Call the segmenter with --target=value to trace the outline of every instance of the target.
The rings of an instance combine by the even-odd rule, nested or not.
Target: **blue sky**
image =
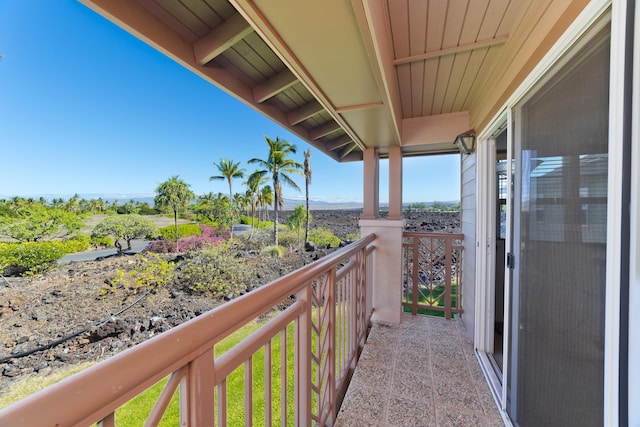
[[[152,195],[159,182],[178,174],[198,195],[210,191],[228,193],[226,182],[210,182],[209,177],[218,173],[213,164],[226,156],[239,162],[250,172],[255,168],[245,162],[254,157],[264,158],[267,152],[264,136],[279,137],[297,145],[299,162],[303,160],[302,153],[309,145],[207,82],[201,79],[74,0],[0,0],[0,98],[0,196],[70,195],[74,194]],[[405,158],[403,198],[405,202],[459,200],[459,155]],[[338,163],[312,147],[313,178],[310,192],[313,199],[362,201],[362,162]],[[387,165],[381,162],[380,200],[388,201]],[[284,196],[294,198],[304,195],[285,187]],[[241,182],[235,181],[234,192],[241,191]],[[304,180],[300,177],[297,182],[303,189]]]

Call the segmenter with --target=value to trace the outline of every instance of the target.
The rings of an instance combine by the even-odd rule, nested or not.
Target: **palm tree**
[[[273,140],[265,136],[269,149],[268,156],[266,160],[256,158],[249,160],[250,164],[257,164],[262,167],[264,173],[272,173],[274,194],[274,241],[277,246],[278,242],[278,210],[284,206],[282,194],[282,182],[299,191],[299,187],[288,174],[294,173],[302,175],[303,165],[299,162],[287,157],[290,154],[295,154],[297,150],[294,145],[277,137]]]
[[[259,202],[261,203],[262,209],[265,212],[263,217],[265,220],[269,220],[268,213],[268,207],[273,205],[273,191],[270,185],[264,185],[260,191],[259,196]],[[260,226],[260,220],[258,226]]]
[[[217,168],[221,175],[213,176],[209,178],[210,181],[219,180],[227,180],[229,187],[229,200],[233,203],[232,183],[234,178],[243,178],[245,169],[240,167],[240,162],[234,162],[228,158],[222,158],[219,163],[213,163]]]
[[[252,211],[252,230],[254,226],[254,218],[256,214],[256,205],[260,206],[260,194],[261,190],[260,187],[266,180],[265,174],[260,171],[261,170],[257,170],[252,173],[244,183],[248,187],[248,191],[250,194],[250,199]]]
[[[228,158],[222,158],[219,163],[214,163],[220,173],[220,175],[210,177],[209,181],[220,180],[227,180],[229,187],[229,199],[231,203],[232,211],[234,208],[234,199],[232,191],[232,186],[233,178],[242,178],[244,175],[244,168],[240,168],[240,162],[234,162]],[[230,237],[233,238],[233,220],[230,229]]]
[[[177,248],[179,235],[178,234],[178,213],[179,209],[185,209],[188,205],[189,201],[195,198],[195,194],[189,189],[190,185],[182,180],[177,175],[159,184],[156,190],[157,195],[154,199],[155,207],[161,209],[172,209],[174,216],[176,244],[176,252]]]
[[[69,212],[73,213],[77,213],[79,206],[80,196],[76,193],[69,199],[68,199],[65,205],[65,209]]]
[[[309,211],[309,186],[311,182],[312,175],[312,171],[310,163],[311,153],[311,149],[304,150],[304,171],[305,181],[306,203],[305,231],[305,247],[308,243],[309,229],[309,220],[310,216]]]

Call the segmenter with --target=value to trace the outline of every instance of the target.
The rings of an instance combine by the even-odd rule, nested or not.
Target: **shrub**
[[[309,229],[309,240],[314,243],[320,248],[334,248],[340,246],[340,239],[331,232],[331,231],[321,227]]]
[[[225,239],[218,235],[219,229],[200,224],[199,227],[201,231],[201,234],[188,237],[183,237],[178,240],[177,252],[188,252],[220,244]],[[163,253],[176,252],[176,245],[175,240],[170,240],[165,238],[151,242],[146,251],[157,253]]]
[[[361,236],[359,232],[355,232],[357,233],[349,233],[345,236],[345,240],[348,242],[355,242],[359,240],[360,240]]]
[[[198,224],[178,224],[178,233],[180,238],[199,235],[202,233],[202,229],[200,228]],[[159,229],[160,237],[166,239],[175,239],[175,225],[170,225]]]
[[[0,243],[0,268],[4,269],[10,267],[15,270],[15,273],[22,275],[31,275],[40,273],[48,269],[59,259],[65,254],[65,247],[63,242],[57,241],[52,242],[34,242],[12,243]]]
[[[70,239],[64,241],[64,248],[65,253],[74,253],[86,251],[88,249],[90,242],[89,236],[83,235],[77,235]]]
[[[279,245],[272,245],[264,248],[260,253],[264,256],[275,258],[282,258],[287,252],[287,248],[284,247]]]
[[[21,242],[27,242],[50,241],[65,238],[72,235],[79,230],[83,223],[80,216],[62,209],[38,205],[33,205],[18,213],[18,217],[14,218],[0,217],[0,236]]]
[[[107,236],[102,237],[92,236],[90,238],[90,245],[94,247],[104,247],[108,248],[114,246],[114,242],[113,239]]]
[[[294,248],[298,247],[298,235],[296,230],[288,229],[279,229],[279,238],[278,243],[285,248],[290,247],[294,247]]]
[[[152,208],[144,206],[142,207],[140,207],[138,211],[138,214],[143,215],[157,215],[161,213],[159,210]]]
[[[111,290],[119,284],[129,287],[156,287],[163,286],[170,282],[174,276],[174,265],[163,259],[157,254],[152,253],[144,255],[140,254],[136,255],[136,265],[132,271],[124,272],[121,268],[117,272],[117,276],[110,281]],[[107,292],[106,288],[104,291]]]
[[[182,264],[180,276],[192,292],[205,293],[217,298],[232,298],[238,295],[245,289],[251,275],[242,259],[236,257],[235,251],[231,250],[230,245],[225,243],[195,252]]]
[[[169,253],[176,252],[176,244],[175,240],[162,238],[154,241],[150,242],[146,249],[147,252],[158,253]]]
[[[259,227],[256,219],[255,225],[256,228],[263,229],[268,229],[272,230],[274,226],[274,222],[272,221],[260,221]]]

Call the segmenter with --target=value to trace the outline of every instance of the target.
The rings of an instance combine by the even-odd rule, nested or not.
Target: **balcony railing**
[[[448,234],[405,232],[403,236],[403,292],[402,305],[414,314],[420,313],[427,314],[436,314],[441,311],[446,318],[450,319],[453,313],[462,313],[461,303],[462,297],[461,275],[462,253],[462,241],[464,236],[460,234]]]
[[[175,394],[179,394],[180,426],[228,425],[228,409],[233,401],[239,400],[245,425],[259,424],[332,425],[365,341],[371,310],[370,295],[372,241],[376,238],[373,234],[336,252],[217,308],[0,411],[0,426],[61,426],[97,424],[102,427],[115,426],[116,410],[163,379],[168,379],[146,421],[147,426],[157,426]],[[289,301],[292,295],[296,296],[291,304],[249,336],[222,355],[215,355],[215,345],[250,322]],[[241,393],[233,391],[226,380],[235,372],[243,376]],[[293,353],[286,350],[293,339]],[[257,376],[256,371],[264,371],[264,376]]]

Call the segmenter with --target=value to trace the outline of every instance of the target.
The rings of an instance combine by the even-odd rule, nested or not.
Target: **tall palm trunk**
[[[273,173],[274,193],[274,240],[276,247],[279,241],[278,238],[278,211],[280,203],[279,192],[278,190],[279,186],[279,176],[277,171]]]
[[[305,178],[306,201],[306,205],[305,226],[305,231],[304,238],[305,246],[308,244],[309,240],[309,186],[309,181],[308,176],[306,180]]]
[[[306,206],[305,231],[305,247],[309,242],[309,222],[310,218],[309,207],[309,186],[311,182],[312,172],[310,162],[311,154],[311,150],[309,149],[304,151],[304,164],[303,164],[305,180]]]

